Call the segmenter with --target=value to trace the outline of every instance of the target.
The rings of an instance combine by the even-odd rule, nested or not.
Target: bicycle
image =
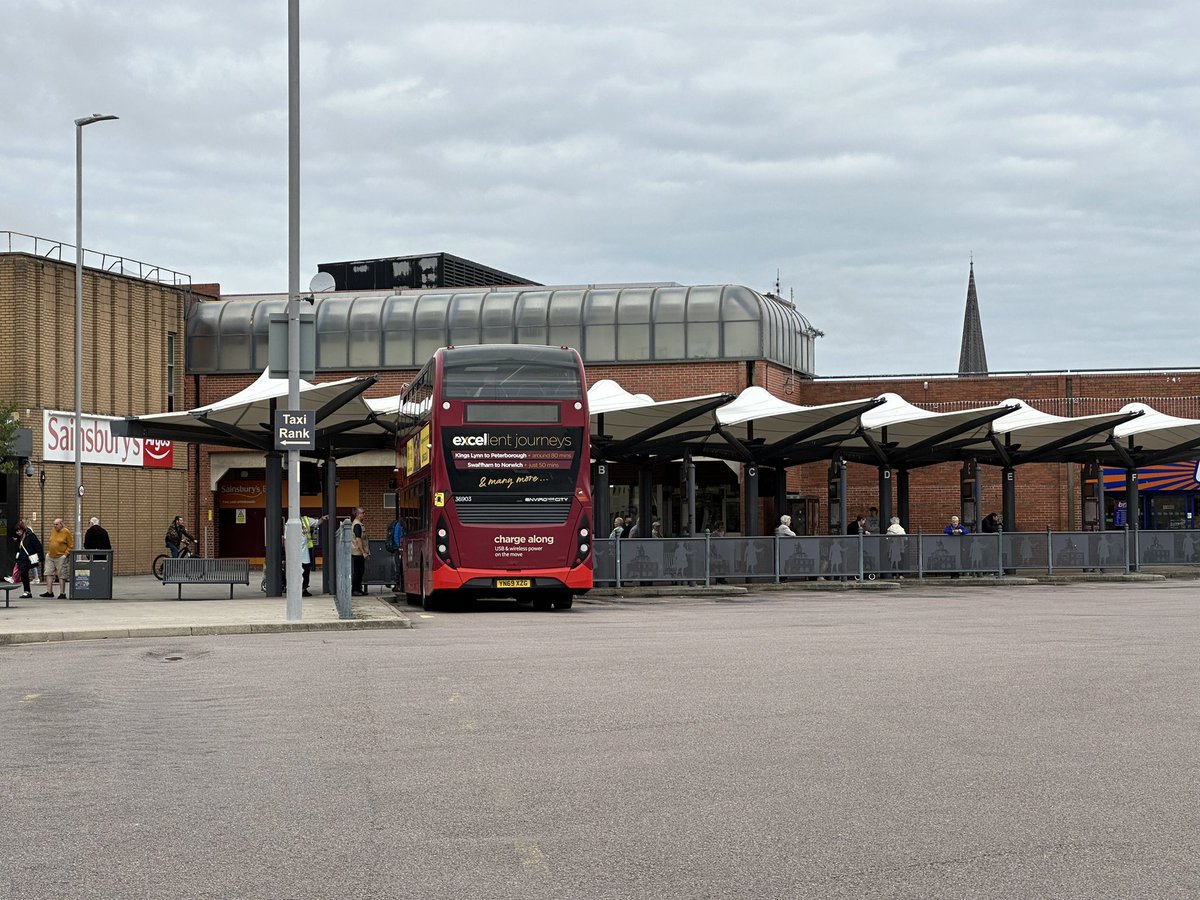
[[[165,575],[164,568],[164,561],[173,557],[170,553],[162,553],[155,557],[152,566],[152,570],[153,574],[160,582],[164,580]],[[194,542],[185,540],[180,547],[180,552],[178,558],[187,558],[196,556]]]

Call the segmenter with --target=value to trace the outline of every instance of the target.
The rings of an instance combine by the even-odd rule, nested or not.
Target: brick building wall
[[[1200,371],[1019,374],[963,377],[947,376],[811,379],[773,363],[760,360],[596,365],[586,369],[589,386],[604,378],[617,380],[626,390],[664,400],[721,392],[735,394],[754,383],[795,405],[816,405],[872,397],[894,391],[912,404],[940,412],[998,403],[1017,397],[1044,411],[1059,415],[1086,415],[1117,410],[1127,402],[1141,401],[1172,415],[1200,418]],[[1024,530],[1080,528],[1079,466],[1072,464],[1031,464],[1016,469],[1017,526]],[[913,470],[910,474],[910,531],[940,531],[959,506],[959,462]],[[820,462],[788,469],[788,491],[818,501],[818,531],[827,514],[826,492],[828,463]],[[878,473],[876,468],[852,463],[848,467],[848,510],[851,516],[878,505]],[[362,502],[378,517],[392,472],[386,468],[338,468],[343,476],[360,480]],[[255,376],[243,374],[201,377],[201,402],[215,402],[251,384]],[[1001,510],[1000,469],[981,465],[982,513]],[[369,398],[395,395],[417,373],[415,368],[380,373],[380,381],[366,394]],[[200,465],[202,513],[212,508],[207,450]],[[760,501],[760,529],[769,534],[776,515],[773,498]],[[318,380],[335,380],[362,372],[322,372]]]
[[[45,471],[44,500],[38,477],[22,478],[19,498],[11,498],[8,527],[22,517],[43,537],[54,516],[61,516],[73,527],[75,512],[74,462],[43,462],[43,409],[74,410],[75,334],[75,264],[22,253],[0,253],[0,332],[12,336],[9,352],[0,356],[0,396],[16,405],[21,424],[33,430],[34,466]],[[84,330],[82,403],[85,414],[127,417],[166,410],[167,334],[175,334],[176,408],[188,408],[192,399],[184,390],[184,313],[191,296],[188,289],[86,268],[83,276]],[[173,468],[154,469],[88,464],[83,465],[83,522],[98,514],[113,539],[116,571],[121,574],[147,573],[171,517],[188,509],[189,450],[185,445],[175,444]]]

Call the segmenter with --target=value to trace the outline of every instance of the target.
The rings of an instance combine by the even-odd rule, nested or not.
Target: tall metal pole
[[[300,225],[300,131],[299,0],[288,0],[288,35],[289,91],[288,177],[289,283],[287,311],[288,319],[288,409],[294,411],[299,410],[300,318],[299,303]],[[289,449],[287,457],[288,467],[288,515],[285,530],[286,572],[286,616],[288,621],[300,621],[303,616],[302,579],[302,557],[304,539],[300,519],[300,457],[298,449]]]
[[[74,414],[75,514],[74,540],[79,543],[81,532],[83,486],[82,473],[82,388],[83,353],[83,249],[82,222],[82,132],[84,127],[99,121],[114,120],[119,117],[111,115],[94,114],[74,120],[76,129],[76,249],[75,284],[75,345]]]

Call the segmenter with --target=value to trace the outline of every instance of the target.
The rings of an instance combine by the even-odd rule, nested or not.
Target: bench
[[[24,587],[21,582],[11,583],[0,581],[0,590],[5,590],[5,609],[10,608],[10,595],[13,590],[20,590],[24,591]]]
[[[249,559],[236,559],[187,557],[163,559],[163,584],[174,584],[178,586],[178,599],[182,599],[182,585],[187,584],[228,584],[230,588],[230,599],[233,599],[233,589],[236,584],[249,585]]]

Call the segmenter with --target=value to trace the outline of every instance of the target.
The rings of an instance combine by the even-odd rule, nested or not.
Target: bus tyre
[[[533,599],[533,606],[535,610],[543,611],[550,610],[553,605],[553,601],[551,597],[547,596],[538,596]]]
[[[567,593],[566,595],[556,598],[554,602],[555,608],[559,610],[567,610],[572,608],[573,602],[573,595]]]

